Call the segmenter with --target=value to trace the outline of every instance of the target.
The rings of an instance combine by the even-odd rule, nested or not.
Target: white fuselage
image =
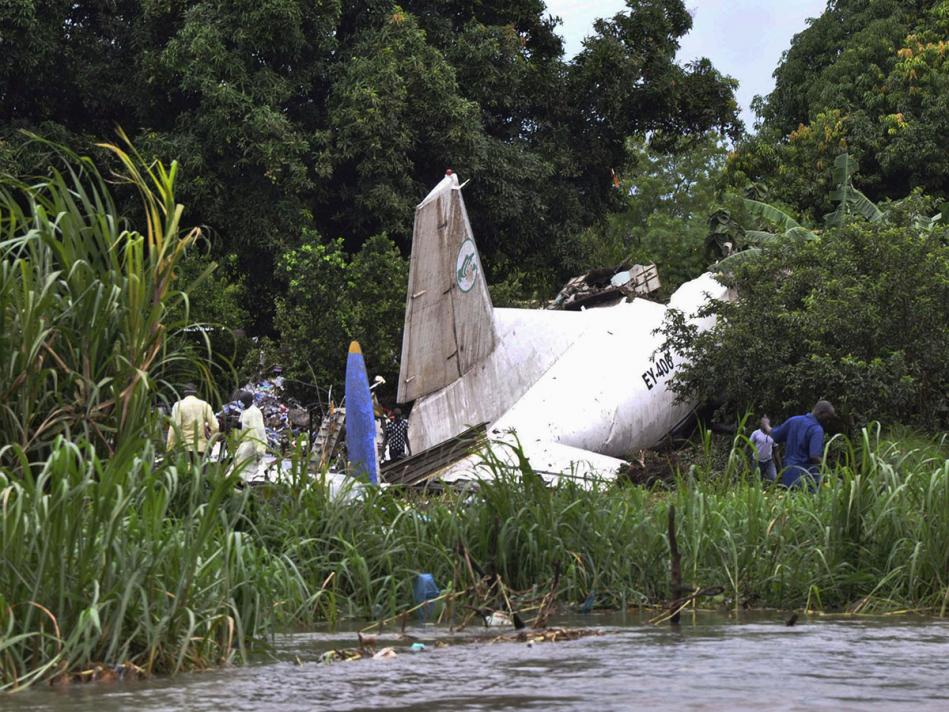
[[[678,354],[659,351],[664,336],[654,333],[661,325],[669,308],[678,308],[690,316],[711,298],[725,298],[728,290],[707,273],[677,289],[668,306],[642,299],[579,312],[513,309],[494,309],[497,343],[493,352],[453,383],[416,401],[409,423],[413,447],[419,450],[438,444],[479,423],[487,423],[492,438],[513,432],[537,469],[555,472],[577,467],[581,461],[590,466],[582,469],[605,472],[640,449],[653,447],[689,415],[695,404],[676,401],[667,384],[681,361]],[[713,317],[694,322],[701,330],[711,325]]]

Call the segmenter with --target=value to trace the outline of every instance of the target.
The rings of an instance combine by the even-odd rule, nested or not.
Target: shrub
[[[680,395],[689,393],[722,403],[733,413],[748,407],[785,416],[809,407],[817,398],[829,398],[853,424],[879,418],[938,427],[949,423],[949,363],[945,358],[949,344],[949,250],[944,229],[929,230],[881,223],[854,223],[826,231],[817,241],[789,241],[762,252],[760,259],[738,264],[728,279],[737,289],[737,301],[711,304],[704,312],[719,314],[715,328],[701,334],[687,324],[681,314],[673,314],[663,327],[669,345],[687,358],[671,384]]]

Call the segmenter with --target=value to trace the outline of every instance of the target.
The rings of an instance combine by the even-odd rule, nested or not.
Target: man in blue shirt
[[[784,468],[781,475],[781,484],[787,487],[807,485],[814,490],[820,481],[819,468],[823,455],[823,445],[824,429],[835,415],[834,407],[827,400],[821,400],[816,403],[811,413],[792,417],[768,432],[775,442],[785,444]]]

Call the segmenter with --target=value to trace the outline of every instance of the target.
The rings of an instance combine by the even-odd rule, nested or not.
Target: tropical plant
[[[818,235],[800,225],[795,219],[779,208],[755,199],[743,198],[740,204],[746,217],[758,224],[762,223],[778,228],[773,231],[757,229],[745,229],[737,222],[731,219],[729,211],[720,210],[710,218],[709,222],[711,230],[705,241],[708,247],[716,248],[723,257],[712,266],[712,270],[721,273],[728,273],[740,264],[759,257],[763,247],[776,245],[797,240],[816,240]],[[730,238],[725,244],[728,251],[721,249],[725,237]]]
[[[737,228],[741,238],[734,240],[740,244],[714,266],[715,271],[728,272],[743,261],[759,256],[763,246],[794,240],[818,240],[817,233],[804,227],[786,212],[777,207],[755,199],[743,198],[744,210],[749,219],[776,226],[778,231],[748,230]],[[857,170],[857,162],[846,153],[841,153],[834,161],[833,179],[836,187],[831,194],[832,201],[839,203],[835,211],[824,216],[824,223],[830,227],[839,227],[855,217],[860,217],[874,223],[885,218],[885,214],[861,192],[853,186],[852,177]],[[722,229],[718,222],[712,222],[713,230],[706,243],[717,244],[721,242],[719,233]]]
[[[63,169],[51,168],[48,176],[27,182],[10,177],[0,177],[0,363],[0,435],[6,445],[0,452],[2,462],[42,462],[60,436],[94,442],[99,452],[111,452],[129,441],[137,443],[145,436],[156,401],[183,371],[189,371],[191,380],[210,382],[209,366],[191,350],[171,346],[166,336],[184,323],[168,323],[169,310],[187,299],[188,284],[184,292],[173,289],[174,271],[200,231],[181,227],[183,207],[175,202],[174,189],[178,166],[146,161],[135,151],[107,143],[104,147],[119,163],[116,179],[139,194],[145,226],[143,233],[131,228],[120,215],[107,185],[91,160],[56,147]],[[177,311],[186,321],[187,307]]]
[[[838,204],[834,212],[824,215],[824,222],[829,226],[838,226],[842,225],[855,215],[872,222],[883,220],[884,214],[880,209],[852,184],[852,175],[857,171],[857,163],[846,152],[836,157],[833,170],[834,182],[837,186],[831,195],[832,199]]]
[[[486,457],[483,467],[488,479],[476,491],[406,500],[389,490],[367,492],[358,503],[335,498],[317,481],[284,491],[262,491],[252,516],[266,545],[294,562],[311,587],[322,584],[325,605],[332,601],[338,614],[385,619],[412,605],[412,583],[418,571],[430,572],[442,588],[465,603],[484,576],[501,576],[514,606],[548,590],[555,571],[561,571],[556,596],[561,602],[577,604],[593,594],[599,607],[659,606],[673,597],[669,575],[668,512],[674,505],[684,579],[695,588],[721,586],[725,593],[711,605],[736,609],[757,605],[824,610],[880,611],[911,608],[945,615],[947,578],[944,539],[949,533],[949,466],[946,437],[885,439],[875,424],[850,439],[838,438],[829,446],[823,485],[817,493],[764,488],[748,456],[748,441],[742,434],[726,445],[723,467],[711,467],[701,457],[666,489],[601,483],[585,488],[565,478],[555,487],[548,487],[516,448],[512,458]],[[463,605],[455,606],[456,620],[465,617]]]
[[[775,415],[789,415],[821,398],[830,398],[855,424],[874,419],[928,425],[949,423],[949,370],[940,354],[949,347],[949,251],[945,227],[919,229],[908,220],[898,227],[883,221],[853,222],[823,231],[819,240],[783,241],[761,251],[757,258],[732,264],[724,279],[736,288],[737,300],[712,303],[701,313],[718,316],[711,330],[700,333],[676,313],[664,327],[669,347],[683,355],[683,363],[672,380],[672,388],[682,395],[720,403],[732,414],[744,412],[746,408]]]
[[[566,607],[592,597],[598,607],[663,606],[673,595],[669,575],[668,514],[674,505],[684,580],[693,587],[721,587],[723,594],[707,605],[736,609],[756,605],[856,612],[906,610],[946,615],[949,466],[946,437],[934,442],[905,433],[886,441],[874,425],[850,440],[831,442],[819,492],[779,492],[763,487],[748,457],[746,438],[737,435],[721,461],[701,456],[667,488],[599,483],[587,488],[565,479],[557,487],[547,487],[525,457],[487,457],[483,469],[491,478],[476,490],[415,497],[388,488],[340,492],[320,476],[307,473],[308,453],[300,447],[291,454],[289,481],[235,492],[237,477],[216,463],[196,463],[183,452],[156,462],[152,445],[101,459],[89,445],[58,440],[41,471],[22,477],[0,469],[0,688],[20,687],[40,681],[172,672],[243,660],[273,631],[351,616],[375,621],[394,620],[413,606],[412,584],[418,572],[431,572],[446,595],[446,620],[464,621],[470,604],[484,604],[484,582],[498,576],[506,588],[494,591],[516,608],[527,607],[549,591]]]

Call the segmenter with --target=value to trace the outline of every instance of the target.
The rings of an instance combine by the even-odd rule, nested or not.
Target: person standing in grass
[[[752,433],[750,440],[754,446],[756,451],[756,461],[761,477],[768,482],[773,482],[776,478],[776,471],[774,459],[774,440],[770,434],[766,431],[770,431],[770,419],[765,415],[760,422],[760,427]]]
[[[235,461],[245,466],[248,473],[252,474],[266,450],[267,438],[263,416],[260,408],[256,406],[253,394],[243,390],[238,397],[243,407],[240,417],[240,442],[235,455]]]
[[[400,408],[395,408],[394,413],[394,419],[386,425],[383,447],[388,445],[389,451],[389,461],[395,461],[401,459],[406,456],[406,452],[411,456],[411,449],[408,436],[408,421],[402,417],[402,412]]]
[[[810,413],[791,417],[774,429],[766,428],[765,433],[769,434],[775,442],[785,444],[784,465],[781,476],[781,484],[787,487],[805,486],[814,491],[820,483],[819,469],[823,456],[823,442],[825,430],[836,414],[831,403],[825,400],[819,400]]]
[[[188,451],[203,455],[207,448],[208,442],[219,430],[219,423],[210,405],[196,396],[196,387],[189,383],[182,388],[183,398],[174,404],[171,414],[171,425],[168,432],[166,443],[166,447],[169,451],[180,440]]]

